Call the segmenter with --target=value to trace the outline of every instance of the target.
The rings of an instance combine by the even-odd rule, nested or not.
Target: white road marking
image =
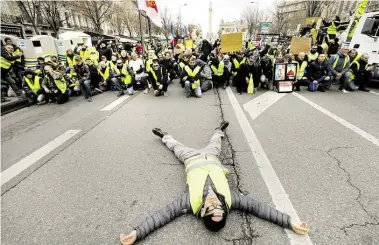
[[[237,100],[234,95],[231,89],[228,87],[226,90],[230,101],[238,120],[241,127],[256,161],[261,175],[264,180],[267,187],[272,198],[274,204],[278,210],[291,216],[292,220],[296,222],[300,222],[300,219],[281,183],[266,154],[263,149],[249,122]],[[313,244],[308,235],[300,236],[286,228],[286,232],[289,238],[291,245],[311,245]]]
[[[287,94],[285,93],[279,93],[272,91],[268,91],[263,94],[244,104],[243,107],[250,115],[253,120],[254,120],[262,113],[279,100],[284,96]]]
[[[366,132],[354,125],[341,118],[329,111],[309,100],[303,96],[295,92],[291,93],[298,98],[311,106],[321,112],[333,119],[347,128],[351,130],[375,145],[379,147],[379,139],[370,134]]]
[[[123,102],[131,96],[125,95],[121,97],[111,103],[102,109],[100,110],[103,111],[110,111]]]
[[[370,90],[370,93],[374,94],[379,96],[379,93],[378,92],[374,92]]]
[[[38,161],[58,147],[71,138],[80,132],[82,130],[69,130],[67,131],[48,143],[32,153],[21,160],[2,172],[1,173],[1,186],[2,186],[10,181],[15,177]]]

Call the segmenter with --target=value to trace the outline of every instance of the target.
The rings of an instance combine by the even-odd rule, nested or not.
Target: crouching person
[[[210,66],[202,60],[201,59],[197,59],[196,61],[198,66],[201,68],[199,77],[200,77],[201,90],[203,93],[213,88],[212,73]]]
[[[69,97],[69,90],[67,84],[67,83],[63,77],[59,72],[52,72],[50,69],[48,72],[45,66],[45,71],[47,71],[47,72],[45,78],[42,83],[42,86],[49,100],[49,102],[55,102],[59,104],[62,104],[68,101]],[[47,68],[51,69],[51,66]]]
[[[196,63],[196,57],[192,56],[189,61],[189,65],[188,65],[184,67],[184,71],[182,73],[182,81],[184,81],[185,91],[186,89],[187,94],[187,98],[191,97],[193,95],[201,99],[202,93],[200,85],[200,73],[199,75],[201,68]]]
[[[114,67],[113,72],[113,76],[111,80],[113,84],[117,91],[119,91],[118,95],[117,96],[119,97],[125,94],[124,90],[126,89],[129,96],[134,94],[134,92],[131,75],[127,69],[127,65],[123,63],[122,59],[118,59]]]
[[[78,81],[80,85],[80,89],[81,89],[83,94],[86,100],[87,99],[89,103],[90,102],[92,101],[92,94],[91,87],[90,72],[89,67],[85,64],[84,63],[81,57],[78,56],[76,59],[75,71],[77,78]]]
[[[101,80],[99,86],[101,91],[103,91],[103,92],[111,89],[111,69],[109,65],[107,65],[107,63],[103,61],[102,60],[99,64],[98,73],[101,77]]]
[[[155,96],[160,96],[162,95],[167,96],[168,78],[168,74],[166,68],[159,64],[159,60],[158,59],[154,59],[151,67],[153,68],[148,72],[149,78],[150,82],[151,81]]]
[[[309,89],[310,91],[314,91],[317,86],[317,90],[321,92],[325,92],[325,88],[331,83],[330,77],[328,74],[329,72],[327,63],[325,62],[326,56],[325,54],[320,54],[317,59],[317,60],[312,62],[309,66],[307,70],[308,72],[309,82],[307,83],[311,83],[313,84],[309,84]]]
[[[29,102],[30,103],[36,103],[41,104],[45,102],[46,102],[47,97],[45,96],[45,92],[41,87],[41,82],[43,79],[38,76],[30,69],[26,69],[24,73],[24,76],[22,85],[23,91],[25,95]]]
[[[366,92],[367,92],[371,91],[367,89],[367,84],[370,82],[372,74],[373,66],[369,66],[368,64],[369,54],[365,53],[357,60],[352,62],[351,66],[350,67],[350,72],[352,73],[351,78],[351,79],[355,84],[359,86],[358,90]]]

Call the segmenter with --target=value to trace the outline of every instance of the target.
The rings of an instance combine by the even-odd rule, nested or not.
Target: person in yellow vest
[[[331,57],[328,62],[329,62],[329,68],[332,76],[332,80],[335,79],[339,81],[340,85],[339,90],[343,92],[344,93],[348,93],[347,89],[348,90],[354,90],[355,88],[349,84],[350,80],[351,74],[349,71],[350,63],[350,59],[348,55],[348,53],[349,49],[346,47],[342,47],[339,52]]]
[[[154,59],[152,65],[152,69],[148,72],[149,78],[150,82],[151,81],[155,96],[160,96],[165,95],[163,96],[167,97],[168,78],[168,74],[166,68],[159,64],[159,60],[158,59]]]
[[[43,90],[41,86],[41,82],[43,79],[38,76],[30,69],[26,69],[24,72],[24,76],[22,86],[24,92],[26,97],[30,103],[34,104],[35,103],[41,104],[46,101],[45,93],[44,88]]]
[[[71,48],[66,51],[66,72],[67,72],[74,70],[75,64],[76,66],[75,54],[74,54],[72,49]]]
[[[368,65],[369,55],[365,53],[361,55],[360,59],[353,61],[350,67],[350,71],[352,74],[351,79],[355,84],[359,86],[358,90],[366,92],[370,92],[371,91],[367,89],[367,83],[368,85],[371,79],[373,67]]]
[[[313,45],[310,51],[307,56],[307,59],[309,64],[313,62],[314,61],[316,61],[319,55],[319,53],[317,51],[317,45]]]
[[[198,98],[202,98],[202,93],[200,83],[200,72],[201,68],[197,65],[195,56],[192,56],[189,60],[189,64],[185,66],[183,71],[181,75],[181,80],[184,81],[184,86],[187,93],[187,98],[191,97],[193,95]]]
[[[245,52],[241,51],[239,52],[238,52],[236,56],[232,59],[232,73],[234,77],[237,73],[239,69],[240,65],[246,62],[246,58],[244,57],[244,53]]]
[[[358,53],[356,49],[353,49],[349,51],[348,54],[348,55],[350,59],[350,63],[354,63],[352,62],[357,61],[360,59],[360,55]]]
[[[57,69],[59,65],[58,56],[56,55],[51,55],[50,57],[50,61],[49,61],[53,69],[53,70],[57,70]]]
[[[297,72],[296,77],[297,81],[294,82],[294,87],[296,87],[296,91],[300,91],[300,86],[308,86],[309,84],[308,78],[307,78],[306,74],[306,70],[308,66],[308,62],[306,59],[305,53],[301,51],[295,59],[295,63],[297,63]]]
[[[16,82],[11,75],[13,67],[13,63],[23,55],[22,51],[16,56],[13,55],[14,49],[12,45],[7,44],[1,51],[1,63],[0,61],[1,69],[1,81],[5,83],[12,88],[12,89],[16,94],[17,96],[21,96],[21,92],[19,88],[17,87]]]
[[[41,85],[45,92],[48,100],[49,100],[49,103],[55,103],[62,104],[68,101],[69,97],[69,90],[68,85],[66,81],[62,75],[58,72],[54,72],[51,66],[49,65],[44,66],[45,72],[45,76],[41,84]]]
[[[126,50],[121,50],[119,59],[121,59],[123,63],[124,64],[128,66],[129,62],[129,59],[128,54]]]
[[[98,64],[99,56],[99,52],[95,49],[93,48],[90,52],[90,59],[91,59],[93,64],[97,66]]]
[[[117,57],[116,55],[112,55],[111,59],[108,63],[108,65],[111,71],[113,71],[113,70],[116,65],[117,61]]]
[[[83,45],[81,51],[80,49],[79,54],[83,61],[84,60],[85,60],[90,57],[90,52],[87,46],[88,45]]]
[[[18,84],[17,82],[20,81],[19,85],[20,84],[21,86],[22,74],[23,69],[24,71],[25,63],[25,59],[23,50],[15,44],[13,42],[11,38],[7,37],[4,40],[7,46],[8,45],[12,45],[13,47],[13,51],[12,55],[15,57],[19,57],[13,63],[12,69],[14,73],[14,77],[16,78],[16,84]],[[21,53],[21,57],[20,55]]]
[[[77,77],[77,81],[79,82],[80,88],[83,94],[85,99],[89,102],[92,102],[92,97],[91,78],[91,72],[89,66],[86,64],[84,62],[80,56],[76,56],[75,58],[76,62],[75,69],[75,73]]]
[[[127,68],[127,65],[123,63],[124,62],[120,59],[119,58],[116,62],[116,66],[114,67],[111,80],[115,88],[119,92],[117,96],[119,97],[124,95],[125,94],[124,89],[126,89],[128,93],[128,95],[133,95],[134,93],[132,78]]]
[[[103,61],[102,61],[99,63],[98,72],[101,78],[100,84],[99,86],[101,91],[106,91],[111,89],[111,71],[110,66],[109,66]]]
[[[330,39],[334,39],[336,36],[338,28],[340,25],[340,17],[338,16],[337,15],[333,21],[329,23],[323,20],[323,25],[327,27],[327,35]]]
[[[211,231],[216,232],[224,228],[229,214],[232,210],[237,210],[248,213],[284,228],[289,229],[300,235],[306,235],[309,231],[309,227],[306,223],[293,221],[289,215],[281,212],[272,207],[267,204],[251,198],[233,190],[229,187],[228,177],[230,173],[220,160],[221,146],[222,139],[225,135],[224,131],[229,126],[229,122],[224,121],[215,130],[209,144],[204,148],[200,150],[194,149],[186,146],[174,139],[174,137],[158,128],[155,128],[151,131],[162,140],[162,141],[176,156],[184,165],[186,174],[187,186],[185,193],[152,216],[144,221],[131,232],[127,235],[121,234],[120,237],[121,244],[126,245],[130,245],[141,240],[154,231],[178,217],[187,213],[191,213],[202,220],[206,228]],[[192,241],[193,245],[201,241]]]
[[[224,62],[222,60],[220,61],[218,56],[217,56],[213,53],[212,52],[210,56],[211,62],[211,64],[210,64],[212,72],[212,79],[214,87],[223,86],[226,84],[226,71]]]

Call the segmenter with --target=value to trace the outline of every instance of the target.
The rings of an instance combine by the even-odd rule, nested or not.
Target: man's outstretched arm
[[[235,192],[232,192],[232,209],[240,210],[248,213],[252,214],[257,217],[275,224],[284,228],[290,229],[299,234],[306,234],[309,230],[308,225],[304,223],[298,224],[293,223],[290,216],[281,212],[270,206],[266,204]]]
[[[180,197],[181,198],[176,199],[171,203],[164,208],[160,210],[150,217],[145,220],[128,235],[120,234],[120,240],[123,245],[129,245],[134,244],[134,242],[142,239],[149,234],[170,222],[183,214],[190,212],[191,208],[189,196],[188,191]]]

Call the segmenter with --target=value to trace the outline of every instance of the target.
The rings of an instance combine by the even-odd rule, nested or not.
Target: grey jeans
[[[172,151],[173,151],[177,158],[184,164],[185,160],[189,158],[203,153],[207,155],[211,155],[216,157],[220,157],[219,156],[221,152],[221,140],[223,136],[224,138],[224,132],[218,129],[214,132],[209,144],[201,150],[197,150],[189,147],[184,146],[184,145],[176,140],[172,136],[168,134],[166,135],[162,138],[162,142]]]

